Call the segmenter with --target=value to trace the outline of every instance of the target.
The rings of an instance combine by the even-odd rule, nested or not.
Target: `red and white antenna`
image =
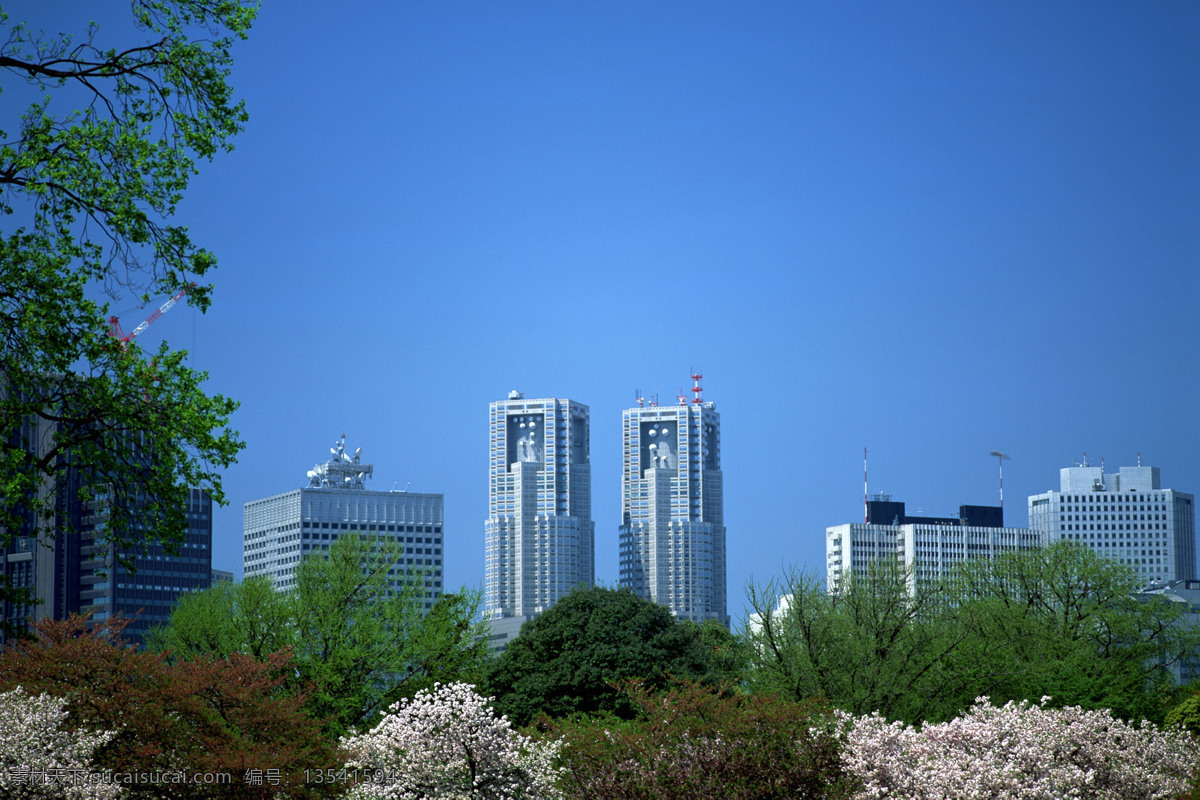
[[[700,381],[703,375],[698,371],[691,374],[694,384],[692,391],[694,393],[693,404],[702,404],[703,402],[701,393],[702,391]]]
[[[123,330],[117,316],[109,317],[110,329],[110,336],[124,345],[142,333],[152,324],[167,311],[171,309],[188,291],[195,287],[195,283],[190,283],[180,289],[140,324],[127,334]]]
[[[686,394],[681,387],[677,396],[679,406],[687,406]]]
[[[635,396],[637,404],[639,408],[644,407],[645,402],[645,398],[640,394],[640,388],[635,391]]]

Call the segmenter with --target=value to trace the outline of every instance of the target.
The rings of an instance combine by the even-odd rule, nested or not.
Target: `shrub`
[[[640,712],[632,722],[613,718],[554,722],[547,719],[541,723],[548,734],[563,736],[562,757],[567,773],[564,783],[568,796],[596,800],[631,798],[650,800],[750,800],[758,798],[832,798],[849,796],[849,783],[841,767],[835,718],[822,707],[787,701],[774,695],[741,695],[684,681],[665,692],[654,693],[641,683],[626,684],[625,691]]]

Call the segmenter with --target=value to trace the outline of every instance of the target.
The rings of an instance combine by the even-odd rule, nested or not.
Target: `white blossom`
[[[31,696],[18,687],[0,695],[0,787],[4,797],[55,800],[109,800],[123,796],[120,787],[108,780],[108,774],[96,768],[92,761],[95,751],[115,736],[116,732],[79,730],[72,732],[63,730],[63,723],[68,717],[65,700],[48,695]]]
[[[414,698],[393,705],[386,716],[368,733],[343,739],[342,746],[353,755],[346,767],[362,781],[347,796],[353,800],[415,800],[422,797],[443,800],[514,800],[522,798],[551,800],[560,796],[557,786],[558,773],[551,763],[557,752],[557,743],[536,742],[514,731],[505,716],[497,717],[485,700],[468,684],[454,683],[419,692]]]
[[[1144,720],[1138,727],[1114,718],[1107,710],[1086,711],[1079,707],[1046,709],[1047,697],[1038,704],[1012,702],[998,708],[981,696],[969,712],[949,722],[915,729],[898,722],[889,723],[877,714],[854,720],[846,738],[846,767],[865,783],[856,800],[883,798],[914,800],[995,798],[999,800],[1059,800],[1063,798],[1096,798],[1100,800],[1159,800],[1178,796],[1188,786],[1188,778],[1199,762],[1200,748],[1190,736],[1178,730],[1163,730]]]

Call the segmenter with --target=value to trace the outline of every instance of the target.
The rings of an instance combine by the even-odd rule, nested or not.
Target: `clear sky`
[[[870,448],[870,486],[932,516],[998,501],[997,448],[1013,456],[1004,466],[1007,523],[1026,525],[1026,496],[1058,487],[1058,470],[1084,457],[1113,469],[1141,461],[1161,468],[1163,487],[1200,494],[1200,327],[1200,4],[1189,2],[850,3],[846,2],[330,2],[267,0],[230,78],[252,117],[234,152],[202,166],[179,216],[218,257],[213,308],[206,316],[178,306],[144,335],[191,350],[211,389],[242,401],[233,423],[249,445],[224,478],[231,505],[216,515],[214,566],[241,572],[242,502],[297,488],[339,435],[376,467],[372,487],[445,493],[446,587],[482,586],[489,404],[516,388],[530,397],[568,397],[590,406],[597,581],[615,584],[620,503],[620,415],[640,390],[670,404],[695,368],[722,418],[730,613],[740,620],[746,580],[767,580],[789,564],[824,571],[824,528],[862,518],[862,447]],[[95,3],[4,2],[10,16],[53,25],[98,14]]]

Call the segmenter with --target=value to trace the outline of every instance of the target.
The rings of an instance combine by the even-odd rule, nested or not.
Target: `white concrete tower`
[[[485,524],[485,609],[498,645],[518,633],[520,624],[542,613],[577,586],[594,584],[594,524],[591,518],[589,407],[567,399],[528,399],[514,390],[507,400],[490,403],[489,516]]]
[[[720,418],[713,403],[702,400],[699,383],[701,375],[695,373],[692,402],[681,395],[675,406],[644,405],[639,398],[639,406],[623,411],[623,454],[622,521],[620,528],[620,584],[644,598],[666,606],[679,618],[701,622],[711,618],[729,626],[726,604],[726,531],[723,519],[723,481],[720,466]]]

